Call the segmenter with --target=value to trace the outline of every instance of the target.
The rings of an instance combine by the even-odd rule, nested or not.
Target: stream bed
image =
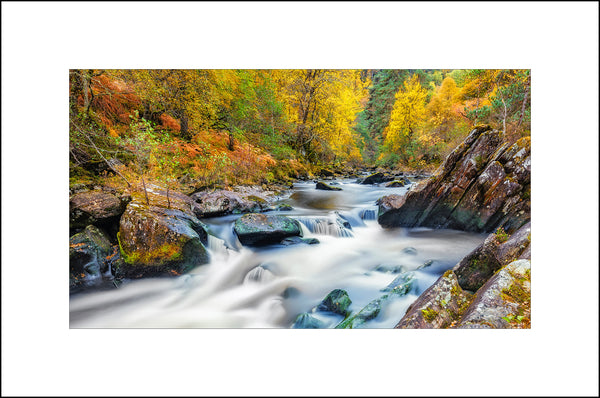
[[[209,228],[208,248],[211,254],[211,262],[181,276],[127,281],[115,289],[74,294],[70,298],[70,328],[291,328],[300,314],[309,313],[325,328],[335,328],[345,316],[315,309],[333,289],[345,289],[350,299],[349,314],[354,315],[374,300],[385,298],[375,316],[358,326],[368,328],[393,328],[403,316],[410,304],[444,272],[451,268],[485,239],[486,235],[452,230],[434,230],[426,228],[407,228],[383,229],[376,221],[377,211],[376,200],[385,195],[406,193],[409,187],[389,188],[379,185],[360,185],[349,179],[339,179],[326,182],[343,189],[339,191],[316,190],[314,182],[295,183],[292,191],[279,201],[292,206],[294,210],[268,213],[286,215],[301,222],[304,238],[317,238],[318,244],[275,245],[258,248],[242,247],[233,231],[233,222],[241,215],[234,215],[202,220]],[[385,288],[402,275],[411,277],[402,294],[385,294]]]

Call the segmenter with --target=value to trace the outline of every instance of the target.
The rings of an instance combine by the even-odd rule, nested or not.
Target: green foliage
[[[499,227],[495,232],[496,239],[499,243],[503,243],[507,241],[509,237],[509,236],[504,230],[502,227]]]

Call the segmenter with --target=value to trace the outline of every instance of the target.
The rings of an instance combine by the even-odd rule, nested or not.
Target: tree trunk
[[[235,138],[233,134],[229,129],[228,131],[228,140],[229,138],[228,145],[228,149],[229,151],[233,151],[234,150],[235,142]]]

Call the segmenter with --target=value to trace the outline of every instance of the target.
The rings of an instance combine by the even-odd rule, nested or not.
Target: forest
[[[343,70],[339,69],[243,70],[158,70],[116,70],[74,69],[69,71],[69,166],[70,184],[108,184],[140,186],[152,181],[187,193],[206,187],[226,187],[238,184],[255,184],[288,183],[296,178],[312,176],[319,169],[375,167],[419,172],[435,170],[475,125],[489,124],[502,130],[508,144],[530,135],[530,71],[482,69],[456,70]]]

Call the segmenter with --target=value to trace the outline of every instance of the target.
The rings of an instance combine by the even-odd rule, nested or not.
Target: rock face
[[[112,220],[118,220],[118,218],[124,211],[126,205],[129,198],[120,198],[110,193],[105,192],[98,190],[93,191],[87,191],[76,193],[70,197],[70,228],[82,228],[90,224],[110,222]]]
[[[502,134],[488,126],[477,126],[469,135],[447,158],[434,174],[426,180],[412,186],[404,197],[384,197],[379,200],[379,223],[384,227],[417,227],[448,228],[479,232],[490,232],[501,226],[508,232],[513,232],[530,220],[530,137],[522,138],[510,147],[506,144],[502,144]]]
[[[397,327],[404,328],[530,328],[530,226],[528,222],[504,241],[501,234],[491,233],[483,243],[461,261],[453,270],[449,270],[419,297],[409,308]]]
[[[529,260],[518,260],[509,264],[488,280],[478,291],[456,327],[461,328],[530,328],[530,296],[531,292],[530,281],[530,273],[531,265]]]
[[[121,219],[118,240],[123,261],[118,271],[121,276],[133,278],[168,273],[183,273],[209,261],[209,257],[204,245],[207,244],[207,233],[202,223],[187,209],[186,200],[178,203],[174,199],[172,205],[180,205],[167,208],[156,205],[148,205],[136,201],[130,202]]]
[[[94,285],[93,284],[101,280],[101,274],[107,271],[108,265],[108,258],[112,252],[111,245],[108,238],[105,233],[93,225],[89,225],[83,231],[72,236],[69,241],[70,282],[70,287]]]
[[[234,224],[234,230],[243,245],[258,246],[278,243],[286,238],[294,236],[303,236],[299,222],[293,219],[280,215],[268,215],[256,213],[250,214],[246,214],[239,218]]]
[[[334,187],[320,181],[316,183],[316,189],[321,190],[340,191],[343,189],[339,187]]]
[[[527,223],[517,231],[505,242],[500,242],[500,238],[497,234],[493,233],[488,236],[484,242],[462,260],[454,269],[456,276],[461,287],[466,290],[475,291],[481,287],[493,274],[503,266],[516,259],[530,246],[530,223]]]
[[[445,273],[431,286],[420,295],[415,302],[410,305],[405,315],[396,326],[396,328],[446,328],[450,326],[459,319],[461,314],[464,312],[470,301],[470,295],[462,290],[459,285],[455,274],[450,270]]]

